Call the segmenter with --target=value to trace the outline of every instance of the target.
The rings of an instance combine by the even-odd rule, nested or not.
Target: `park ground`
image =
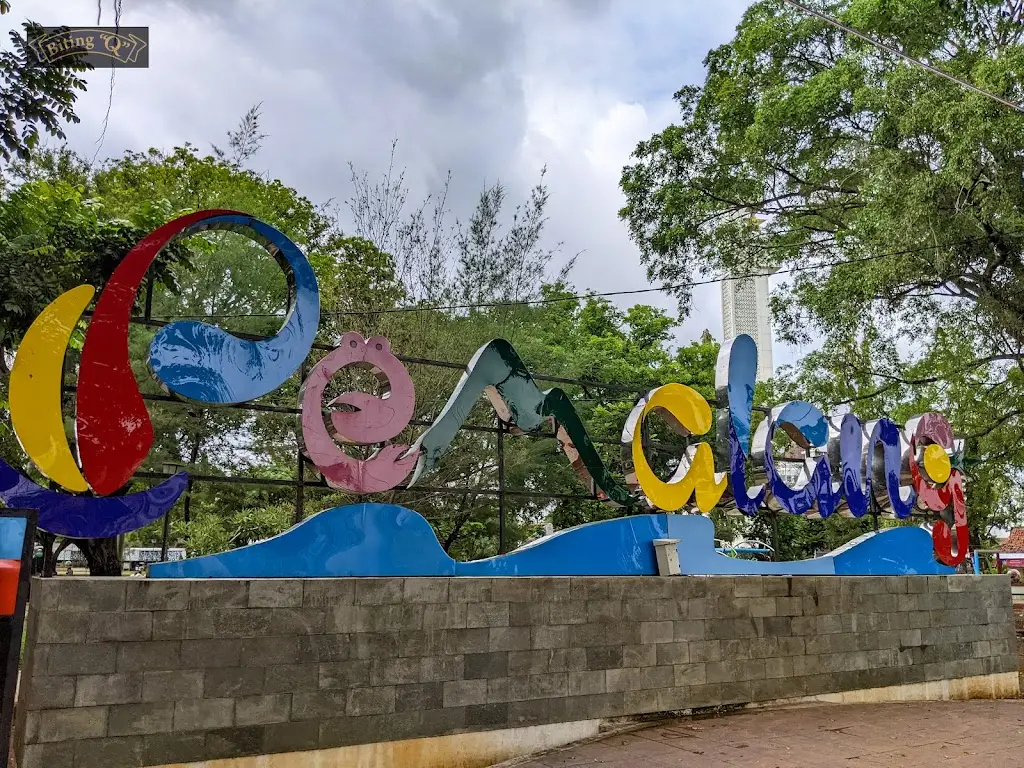
[[[667,721],[648,728],[612,735],[592,742],[546,753],[519,763],[517,768],[574,768],[581,765],[608,768],[819,768],[932,768],[943,765],[971,768],[1016,768],[1024,765],[1024,699],[992,701],[922,702],[869,705],[814,705],[774,709],[751,710],[714,718]]]

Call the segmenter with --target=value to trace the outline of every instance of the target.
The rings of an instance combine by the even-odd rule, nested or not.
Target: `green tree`
[[[86,91],[86,82],[76,74],[92,68],[70,57],[62,66],[38,66],[34,55],[28,47],[28,36],[40,28],[33,22],[25,22],[23,26],[24,36],[14,29],[9,33],[12,49],[0,51],[0,157],[8,164],[13,158],[28,159],[32,151],[38,144],[41,128],[58,139],[65,139],[64,124],[80,122],[73,109],[79,91]],[[12,8],[7,0],[0,0],[0,15],[8,14]]]
[[[97,201],[88,197],[85,189],[60,179],[48,180],[26,181],[0,197],[0,279],[5,287],[0,313],[0,373],[5,377],[8,372],[7,361],[14,348],[39,312],[58,295],[79,284],[87,283],[100,288],[126,252],[159,221],[153,215],[137,217],[135,223],[106,217]],[[187,249],[173,245],[156,262],[151,273],[155,282],[172,295],[178,288],[174,278],[174,269],[188,265]]]
[[[791,342],[821,339],[822,350],[803,361],[797,378],[822,389],[800,389],[828,405],[852,402],[857,410],[907,415],[912,409],[948,412],[955,430],[968,439],[973,517],[982,522],[1006,518],[997,478],[1021,474],[1024,430],[1024,261],[1024,185],[1019,142],[1024,114],[958,86],[776,0],[764,0],[748,9],[732,41],[708,53],[705,84],[679,90],[680,121],[639,145],[620,182],[628,200],[622,211],[652,278],[676,284],[693,275],[772,269],[797,269],[772,301],[778,335]],[[986,0],[841,0],[824,9],[851,26],[1011,100],[1024,97],[1024,29],[1008,10],[1017,4]],[[676,289],[683,310],[689,306],[690,288]]]

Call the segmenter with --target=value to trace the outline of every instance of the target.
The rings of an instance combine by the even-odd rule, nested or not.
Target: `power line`
[[[116,67],[112,60],[109,84],[108,102],[102,124],[101,134],[95,143],[96,147],[92,160],[94,165],[104,144],[110,118],[114,88]],[[114,30],[115,36],[119,31],[122,9],[122,0],[114,0]],[[98,6],[97,25],[99,25],[102,14],[102,0],[98,0]]]
[[[656,292],[668,292],[681,289],[764,276],[770,274],[783,274],[875,260],[898,254],[881,254],[879,255],[779,270],[772,273],[762,272],[754,272],[662,286],[630,290],[576,294],[570,296],[516,301],[491,302],[458,305],[401,307],[388,309],[360,311],[355,310],[331,311],[324,313],[330,315],[388,314],[395,313],[485,308],[495,308],[526,305],[543,305],[588,299],[642,294]]]
[[[994,100],[1018,111],[1024,112],[1024,106],[1008,100],[998,95],[948,73],[924,61],[911,56],[904,52],[879,40],[859,31],[824,13],[795,0],[782,0],[787,4],[813,16],[847,33],[855,36],[877,47],[925,69],[930,72],[957,84],[964,88]]]
[[[472,309],[495,308],[515,306],[544,305],[589,299],[672,291],[687,288],[771,275],[786,274],[866,262],[885,258],[934,250],[960,244],[956,243],[944,243],[862,257],[794,267],[770,272],[761,271],[661,286],[619,291],[601,292],[528,300],[433,306],[411,306],[382,309],[352,310],[329,310],[321,313],[328,316],[353,316]],[[284,318],[281,313],[262,313],[240,314],[172,315],[154,319],[165,320],[204,319]],[[979,236],[965,241],[985,239]]]

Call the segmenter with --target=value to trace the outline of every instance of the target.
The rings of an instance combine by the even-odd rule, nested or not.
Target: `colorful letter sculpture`
[[[218,229],[251,233],[286,268],[290,289],[288,318],[278,335],[264,342],[245,341],[212,326],[194,322],[170,323],[155,336],[150,351],[150,367],[166,389],[192,401],[215,404],[240,402],[269,393],[281,385],[303,361],[310,350],[319,324],[319,294],[315,275],[303,253],[280,232],[242,213],[216,210],[188,214],[161,227],[142,240],[117,266],[99,297],[85,337],[78,378],[76,432],[81,469],[75,462],[65,433],[61,413],[61,390],[64,353],[71,335],[93,294],[92,286],[79,286],[58,297],[36,318],[19,347],[11,375],[10,407],[12,426],[22,446],[40,472],[73,493],[61,493],[41,487],[0,460],[0,496],[8,505],[39,509],[39,527],[56,534],[83,538],[112,536],[141,528],[166,513],[185,489],[188,478],[183,472],[144,492],[122,496],[109,496],[124,487],[148,455],[153,441],[153,429],[128,356],[128,331],[130,316],[141,282],[159,252],[173,239]],[[72,495],[92,490],[97,496]]]
[[[915,508],[940,513],[932,531],[936,557],[948,566],[957,566],[966,559],[968,538],[962,476],[959,470],[952,470],[947,452],[955,449],[951,427],[944,417],[934,412],[909,420],[905,433],[886,417],[863,425],[853,413],[843,416],[838,430],[831,426],[819,409],[807,402],[795,401],[773,408],[754,434],[753,460],[763,464],[768,486],[748,490],[746,475],[757,349],[749,336],[739,336],[721,349],[716,382],[721,403],[729,408],[721,420],[719,434],[727,436],[734,507],[743,514],[754,515],[763,503],[791,514],[825,518],[837,511],[858,519],[875,508],[898,519],[908,519]],[[817,449],[821,456],[805,461],[801,486],[791,488],[777,471],[771,448],[776,429],[781,426],[801,449]],[[833,483],[829,457],[838,454],[842,483]],[[902,485],[903,464],[909,465],[911,487]],[[918,471],[918,444],[924,453],[925,473]],[[956,529],[957,549],[953,554],[951,525]]]
[[[330,405],[341,404],[354,408],[354,412],[332,411],[330,417],[335,434],[345,442],[361,444],[379,443],[397,437],[408,424],[413,415],[415,398],[413,382],[403,365],[391,352],[388,340],[379,336],[365,340],[356,332],[344,334],[339,346],[314,366],[306,379],[300,396],[304,451],[331,487],[358,493],[374,493],[388,490],[399,484],[413,469],[418,458],[415,453],[403,457],[408,447],[404,445],[388,445],[366,460],[353,459],[337,446],[325,425],[322,409],[323,393],[331,377],[343,367],[351,365],[369,366],[387,390],[381,399],[364,393],[348,392],[334,399]]]
[[[224,215],[206,216],[190,226],[182,218],[156,231],[140,244],[139,249],[149,247],[147,265],[171,238],[206,229],[226,230],[247,234],[265,246],[286,273],[288,289],[288,310],[284,324],[274,337],[260,341],[243,340],[215,326],[193,321],[171,323],[160,330],[151,342],[149,364],[155,376],[166,388],[183,399],[206,404],[237,404],[263,396],[277,389],[298,369],[309,353],[317,333],[320,316],[319,290],[315,273],[302,251],[277,229],[245,215],[231,212],[219,212]]]
[[[467,365],[467,369],[436,420],[415,442],[414,449],[419,455],[411,485],[434,466],[440,457],[445,453],[480,396],[485,394],[501,420],[524,432],[536,432],[546,425],[554,424],[558,441],[582,481],[597,497],[619,506],[630,506],[638,502],[626,486],[615,479],[604,465],[571,401],[561,389],[556,388],[543,392],[538,388],[522,360],[510,343],[502,339],[495,339],[479,349]]]
[[[644,421],[656,413],[681,435],[695,439],[712,431],[712,407],[694,389],[674,382],[653,390],[632,409],[621,435],[635,466],[626,483],[611,475],[567,394],[558,388],[541,392],[511,343],[497,338],[478,349],[438,417],[410,446],[391,444],[412,420],[415,401],[413,381],[384,338],[347,333],[336,348],[311,367],[300,392],[302,448],[331,487],[359,494],[377,493],[421,480],[447,451],[481,395],[486,395],[498,417],[514,431],[536,433],[549,426],[581,479],[596,498],[635,510],[725,509],[752,516],[762,507],[818,519],[838,513],[857,518],[879,512],[902,520],[923,509],[936,518],[930,536],[939,572],[964,561],[968,545],[964,477],[949,459],[958,450],[949,422],[932,412],[911,420],[902,429],[886,417],[863,424],[851,413],[834,422],[811,403],[795,400],[773,408],[754,430],[755,342],[743,334],[722,346],[716,371],[719,450],[728,463],[725,473],[715,473],[715,453],[707,442],[691,442],[667,482],[655,475],[644,454]],[[13,430],[39,471],[69,492],[45,489],[0,460],[0,496],[7,504],[39,509],[39,527],[69,537],[107,537],[139,528],[168,512],[187,485],[184,472],[145,492],[115,497],[147,458],[155,436],[128,354],[128,325],[141,283],[160,251],[172,240],[209,230],[241,231],[265,246],[286,272],[289,288],[287,317],[274,338],[249,341],[202,322],[173,322],[153,338],[147,363],[164,389],[189,402],[214,405],[243,403],[275,391],[305,362],[317,333],[320,311],[317,277],[303,253],[283,233],[242,213],[214,210],[185,215],[153,231],[125,256],[98,297],[85,338],[78,377],[76,421],[77,463],[65,434],[61,405],[64,354],[72,334],[94,294],[91,286],[79,286],[56,298],[34,321],[19,348],[11,375],[10,407]],[[630,549],[616,553],[587,552],[585,559],[561,564],[537,559],[542,547],[479,565],[451,563],[437,555],[415,568],[426,573],[633,573],[652,568],[651,536],[689,536],[679,546],[683,573],[837,573],[859,568],[868,571],[925,572],[917,552],[884,553],[886,546],[919,547],[925,532],[879,534],[829,558],[783,565],[745,562],[716,555],[707,526],[676,515],[652,515],[650,525],[618,523],[561,538],[542,549],[560,557],[568,540]],[[308,565],[309,574],[400,575],[401,541],[413,548],[427,523],[407,509],[370,504],[335,509],[319,523],[300,526],[258,551],[299,563],[295,542],[315,541],[318,557],[337,549],[338,566]],[[385,388],[382,397],[352,391],[323,403],[330,379],[345,366],[368,367]],[[242,554],[229,553],[156,572],[250,575],[264,573]],[[786,481],[771,448],[780,428],[805,452],[798,479]],[[379,446],[366,460],[350,456],[339,443]],[[354,552],[373,561],[353,565]],[[364,546],[371,538],[378,543],[374,554]],[[381,536],[397,537],[382,550]],[[280,575],[299,575],[282,564]]]
[[[718,438],[726,448],[728,460],[728,479],[734,507],[745,515],[755,515],[764,503],[766,492],[763,487],[749,488],[746,472],[747,461],[750,456],[751,420],[757,364],[757,347],[750,335],[740,335],[724,344],[720,350],[716,370],[716,387],[719,405],[725,409],[719,416]]]
[[[913,486],[920,506],[940,514],[933,527],[933,544],[936,557],[945,564],[954,566],[964,561],[967,554],[969,534],[962,474],[959,469],[952,468],[947,452],[954,447],[952,430],[947,420],[939,414],[929,413],[910,421],[907,431],[911,434],[909,457],[909,465]],[[917,452],[919,444],[923,448],[924,473],[919,467]],[[956,533],[956,551],[954,554],[951,527]]]
[[[690,434],[701,435],[707,433],[713,424],[711,408],[702,396],[691,388],[680,384],[668,384],[652,391],[633,408],[623,431],[622,442],[630,445],[637,482],[646,495],[650,506],[672,512],[683,508],[694,494],[697,508],[702,512],[708,512],[716,506],[727,489],[725,475],[715,474],[713,452],[710,445],[702,443],[687,449],[671,479],[667,482],[661,481],[650,468],[643,451],[642,432],[644,418],[652,411],[659,412],[675,431],[685,436]]]
[[[93,286],[81,285],[62,294],[43,310],[28,329],[19,348],[10,378],[11,423],[24,451],[36,464],[41,473],[71,491],[83,492],[88,490],[88,486],[73,456],[66,437],[60,404],[65,351],[75,326],[94,295]]]
[[[6,765],[8,760],[23,633],[23,625],[27,603],[36,525],[36,510],[0,509],[0,656],[2,662],[0,713],[0,764]]]

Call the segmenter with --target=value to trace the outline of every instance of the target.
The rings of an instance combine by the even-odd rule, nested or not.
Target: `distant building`
[[[782,479],[791,487],[795,488],[802,487],[809,479],[805,472],[805,467],[804,463],[807,457],[804,450],[792,442],[781,457],[775,457],[776,469]]]
[[[743,333],[751,336],[758,345],[758,365],[757,380],[764,380],[772,377],[774,371],[773,362],[771,324],[769,305],[769,271],[755,276],[723,280],[721,285],[722,295],[722,314],[724,341],[728,341]],[[751,274],[758,270],[740,265],[734,274]],[[750,218],[760,227],[765,219],[754,213]]]
[[[70,544],[58,554],[56,559],[58,563],[64,563],[76,565],[85,565],[87,561],[84,555],[75,544]]]
[[[772,339],[769,306],[769,287],[768,274],[763,274],[753,277],[724,280],[722,284],[722,307],[724,340],[728,341],[741,334],[747,334],[753,338],[758,347],[758,380],[764,380],[772,377],[773,371]]]
[[[1000,565],[1004,567],[1016,568],[1020,568],[1024,567],[1024,528],[1020,527],[1016,527],[1011,530],[1009,536],[999,544],[999,555]]]

